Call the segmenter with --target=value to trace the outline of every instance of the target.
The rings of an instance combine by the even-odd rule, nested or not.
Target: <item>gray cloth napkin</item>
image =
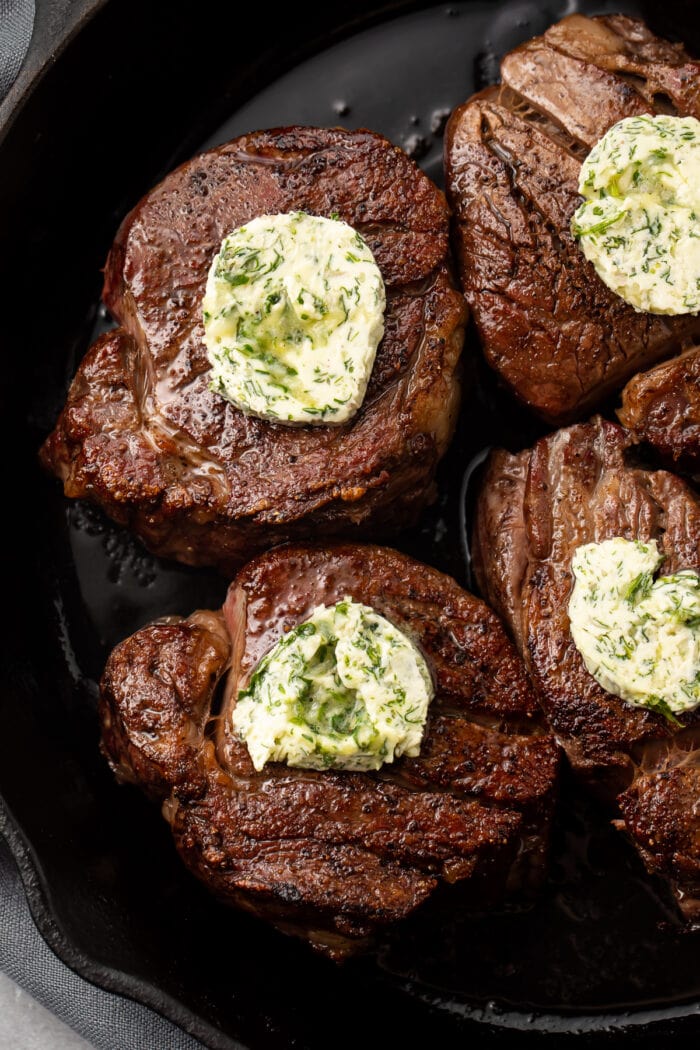
[[[35,6],[33,0],[0,0],[0,102],[4,98],[18,74],[30,43],[34,22]]]
[[[18,871],[5,840],[0,836],[0,969],[99,1050],[201,1050],[202,1044],[144,1006],[96,987],[75,974],[57,958],[42,939],[32,920]],[[2,1045],[2,1018],[0,1018],[0,1045]]]

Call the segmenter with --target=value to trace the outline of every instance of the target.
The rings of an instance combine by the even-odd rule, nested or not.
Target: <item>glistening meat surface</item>
[[[446,169],[448,196],[455,214],[455,237],[461,281],[477,325],[487,361],[516,396],[544,419],[559,424],[583,415],[640,370],[677,352],[683,343],[700,333],[700,316],[667,317],[638,313],[604,285],[571,237],[570,220],[579,203],[578,182],[581,162],[598,139],[621,118],[658,111],[700,117],[700,64],[690,59],[681,46],[656,38],[640,21],[621,15],[590,18],[573,14],[506,56],[501,64],[502,85],[482,91],[453,113],[446,134]]]
[[[623,392],[622,406],[618,413],[620,420],[630,431],[637,442],[643,442],[654,448],[665,461],[695,473],[700,472],[700,347],[693,347],[680,356],[636,376],[628,383]]]
[[[183,621],[149,625],[119,645],[110,657],[101,686],[102,747],[119,778],[136,784],[161,803],[183,861],[221,900],[252,911],[337,958],[362,947],[380,927],[404,918],[446,883],[461,883],[479,904],[495,900],[510,890],[535,887],[543,876],[558,766],[558,746],[538,725],[536,701],[522,664],[495,614],[448,577],[390,549],[347,545],[327,548],[281,547],[251,562],[234,579],[222,613],[200,612]],[[245,746],[232,733],[230,717],[238,692],[263,654],[318,604],[332,604],[347,595],[373,607],[416,641],[428,659],[437,688],[419,757],[402,759],[374,774],[308,771],[271,763],[257,774]]]
[[[62,479],[67,496],[93,499],[115,520],[132,528],[154,552],[192,564],[215,564],[227,571],[270,544],[291,538],[393,530],[409,522],[434,495],[433,474],[453,432],[459,397],[458,367],[466,311],[448,271],[448,214],[444,197],[403,152],[374,132],[291,128],[250,134],[193,159],[171,174],[136,206],[122,224],[106,265],[104,300],[120,327],[97,340],[80,366],[58,424],[42,450],[43,463]],[[356,416],[343,426],[290,427],[247,416],[209,389],[210,369],[204,345],[201,302],[209,266],[225,235],[258,215],[298,210],[342,219],[361,232],[372,249],[388,290],[385,326],[364,404]]]
[[[507,623],[537,685],[546,716],[575,770],[595,791],[620,805],[623,826],[650,870],[667,878],[685,915],[693,921],[700,921],[700,711],[683,714],[681,730],[660,715],[628,704],[603,689],[588,672],[571,636],[568,609],[573,582],[570,560],[579,545],[617,537],[657,541],[664,558],[664,572],[700,568],[700,501],[695,492],[674,474],[637,468],[625,459],[629,438],[619,426],[598,419],[554,433],[518,455],[498,450],[490,458],[479,499],[474,535],[474,563],[481,590]]]

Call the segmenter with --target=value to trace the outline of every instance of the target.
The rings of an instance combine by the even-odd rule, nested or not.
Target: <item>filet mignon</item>
[[[638,313],[605,286],[570,236],[570,220],[580,201],[577,188],[581,162],[598,139],[622,117],[657,111],[700,117],[700,63],[691,60],[681,46],[656,38],[640,21],[621,15],[590,18],[573,14],[504,57],[501,67],[503,85],[482,91],[454,112],[447,127],[445,153],[448,198],[455,214],[455,240],[462,286],[474,315],[488,363],[519,399],[548,422],[563,423],[582,416],[638,371],[678,351],[685,339],[700,334],[700,317],[688,315],[675,318]]]
[[[410,521],[434,495],[433,472],[452,435],[459,398],[458,366],[466,310],[448,271],[448,213],[443,195],[403,152],[375,133],[298,127],[253,133],[192,159],[154,188],[124,220],[107,261],[103,300],[121,326],[97,340],[81,364],[56,427],[41,451],[44,464],[62,479],[67,496],[93,499],[117,522],[130,526],[154,552],[192,564],[214,564],[228,571],[257,551],[289,538],[396,529]],[[209,266],[226,233],[259,215],[297,210],[343,219],[362,233],[372,250],[387,287],[385,326],[364,404],[354,418],[342,426],[290,427],[245,415],[209,388],[210,365],[204,347],[201,302]]]
[[[637,375],[626,386],[622,395],[622,406],[618,413],[619,419],[631,432],[635,440],[652,446],[665,461],[693,472],[700,472],[700,347],[694,347],[680,356]]]
[[[121,643],[110,656],[101,685],[102,747],[119,779],[133,782],[161,803],[184,863],[221,899],[254,912],[337,958],[363,946],[378,928],[406,916],[444,883],[464,883],[482,902],[518,886],[534,887],[543,874],[558,765],[558,747],[537,724],[537,704],[520,659],[494,613],[444,575],[388,548],[351,545],[326,548],[280,547],[249,563],[233,581],[222,613],[199,612],[185,620],[152,624]],[[348,595],[382,613],[415,640],[430,663],[436,688],[419,757],[400,759],[375,774],[305,770],[272,763],[256,774],[245,745],[234,736],[229,719],[239,691],[263,654],[319,604],[332,604]]]
[[[628,464],[625,451],[630,438],[620,427],[599,418],[544,437],[533,448],[514,455],[501,450],[491,454],[478,502],[473,549],[475,571],[482,591],[509,626],[537,686],[548,721],[578,774],[598,793],[620,805],[624,827],[650,869],[669,879],[683,912],[691,919],[700,921],[700,710],[682,715],[683,729],[676,728],[661,715],[626,703],[600,687],[586,669],[569,631],[568,604],[573,584],[570,560],[578,546],[619,536],[643,540],[656,539],[665,558],[664,573],[684,568],[700,570],[700,499],[679,477],[664,471],[650,471]]]

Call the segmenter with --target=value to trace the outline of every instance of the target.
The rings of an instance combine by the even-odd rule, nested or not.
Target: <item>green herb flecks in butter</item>
[[[629,117],[614,125],[596,145],[582,165],[578,190],[586,199],[573,216],[572,231],[584,253],[607,286],[640,311],[671,315],[700,312],[700,122],[692,117],[656,116]]]
[[[695,571],[685,570],[655,579],[654,575],[663,560],[654,541],[646,543],[616,538],[579,547],[572,561],[575,583],[569,606],[571,634],[588,670],[604,689],[630,703],[658,711],[675,723],[677,715],[700,705],[700,578]]]
[[[291,766],[318,769],[374,770],[402,755],[418,755],[429,705],[435,691],[424,657],[406,635],[377,612],[347,597],[333,606],[317,606],[308,620],[292,629],[258,664],[246,689],[240,692],[232,718],[235,731],[245,741],[257,771],[269,761],[285,762]]]
[[[260,216],[226,236],[210,269],[203,304],[205,342],[212,367],[211,389],[238,406],[244,413],[290,424],[340,424],[353,416],[361,406],[384,328],[385,286],[370,249],[359,233],[342,221],[297,213]]]

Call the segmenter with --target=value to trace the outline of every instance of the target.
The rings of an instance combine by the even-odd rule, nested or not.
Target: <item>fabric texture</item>
[[[0,0],[0,102],[5,97],[16,78],[28,49],[34,24],[35,6],[33,0]]]
[[[90,1044],[4,974],[0,972],[0,1050],[65,1050],[92,1050]]]
[[[32,920],[17,868],[4,839],[0,836],[0,970],[99,1050],[201,1050],[202,1044],[143,1005],[97,988],[74,973],[57,958],[43,940]],[[0,1047],[2,1047],[2,1018],[0,1018]]]

